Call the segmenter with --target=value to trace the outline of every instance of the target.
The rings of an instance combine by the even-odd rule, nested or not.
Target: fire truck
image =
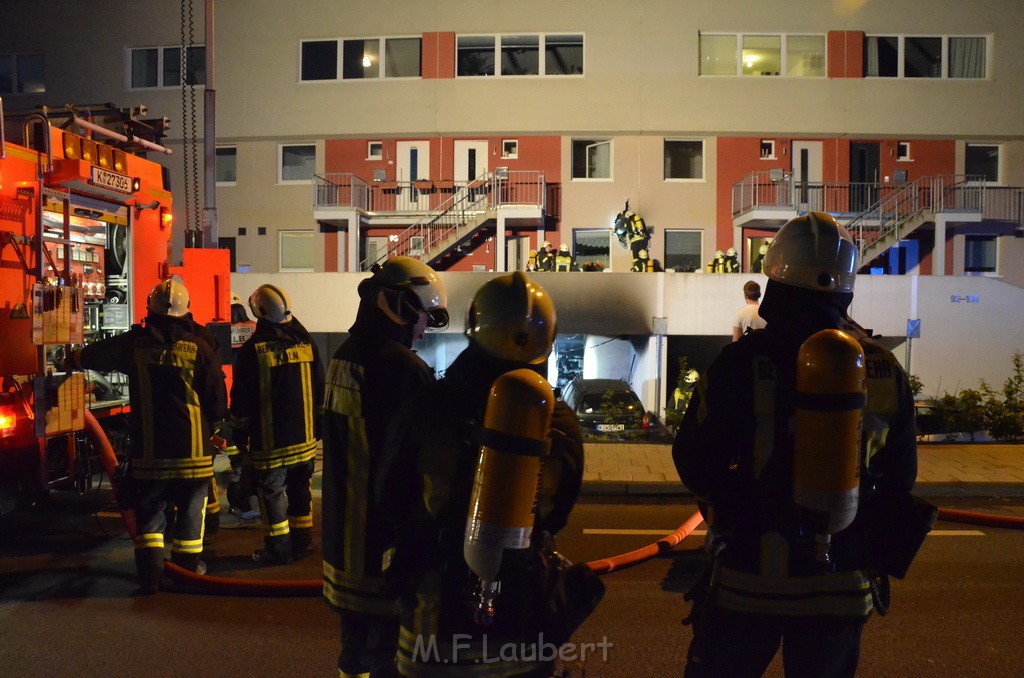
[[[199,322],[225,326],[223,344],[230,346],[230,264],[227,250],[186,248],[178,265],[169,262],[172,227],[172,200],[167,169],[146,155],[171,153],[161,143],[167,119],[145,120],[145,107],[77,106],[5,114],[0,100],[0,405],[0,513],[47,498],[55,490],[87,491],[99,469],[110,471],[126,449],[128,390],[123,375],[63,371],[64,357],[71,348],[125,331],[145,317],[147,292],[162,279],[177,275],[191,291],[193,316]]]

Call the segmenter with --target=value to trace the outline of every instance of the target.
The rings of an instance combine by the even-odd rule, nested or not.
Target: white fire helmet
[[[557,332],[554,303],[544,289],[519,271],[493,278],[478,289],[469,308],[465,334],[488,353],[502,359],[527,364],[538,364],[543,362],[550,352]]]
[[[763,261],[763,270],[769,279],[796,287],[820,291],[853,293],[857,267],[858,251],[849,232],[828,213],[820,212],[810,212],[806,215],[792,219],[781,228],[769,246]]]
[[[431,267],[419,260],[409,256],[398,256],[387,260],[373,274],[370,279],[374,283],[390,289],[409,290],[415,294],[428,317],[428,327],[435,329],[445,329],[449,323],[449,315],[447,309],[447,292],[443,281]]]
[[[286,322],[292,319],[290,298],[285,291],[275,285],[265,284],[257,288],[249,298],[249,306],[257,320],[264,319],[272,323],[278,324]]]
[[[151,314],[162,315],[179,318],[184,316],[189,312],[190,304],[190,296],[186,287],[179,280],[172,278],[158,283],[150,292],[147,299],[147,312]]]

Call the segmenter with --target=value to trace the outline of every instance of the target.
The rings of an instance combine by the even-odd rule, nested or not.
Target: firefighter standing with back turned
[[[258,497],[264,529],[264,547],[253,552],[253,561],[266,565],[286,564],[306,556],[311,551],[313,525],[311,483],[320,432],[320,419],[324,388],[323,369],[318,350],[305,328],[293,314],[287,294],[277,286],[267,284],[255,289],[248,302],[257,320],[255,331],[235,355],[231,396],[231,421],[234,442],[255,471]]]
[[[883,613],[887,604],[886,568],[870,556],[873,530],[870,506],[896,498],[909,498],[916,478],[916,444],[913,400],[907,376],[889,351],[876,342],[846,314],[853,297],[857,250],[848,232],[826,213],[809,213],[784,225],[763,259],[768,280],[760,314],[768,324],[727,345],[698,383],[673,446],[673,457],[682,482],[697,496],[709,528],[708,548],[715,558],[706,579],[690,592],[694,638],[687,657],[686,676],[761,676],[781,644],[786,676],[854,676],[858,664],[862,629],[873,609]],[[902,533],[901,516],[887,515],[883,531]],[[852,374],[847,383],[828,385],[835,374]],[[912,558],[917,545],[894,544]],[[831,431],[821,430],[831,416],[840,424]],[[827,511],[807,508],[820,499]]]
[[[213,475],[213,450],[209,443],[214,427],[224,418],[226,395],[220,360],[189,313],[190,299],[186,286],[171,278],[156,285],[148,296],[146,325],[135,325],[129,331],[75,351],[70,360],[73,367],[126,373],[129,383],[131,446],[128,472],[133,489],[136,524],[135,555],[141,595],[157,593],[164,567],[165,508],[177,507],[177,518],[174,522],[171,561],[182,568],[202,573],[206,570],[202,560],[204,515],[209,483]]]
[[[577,578],[567,578],[567,598],[580,603],[549,620],[543,613],[558,596],[546,596],[545,586],[559,557],[553,549],[551,537],[564,526],[579,494],[584,463],[581,430],[573,412],[554,396],[541,373],[556,333],[554,305],[544,290],[520,271],[491,279],[476,292],[467,316],[468,347],[450,364],[443,379],[424,388],[397,413],[387,440],[385,466],[376,492],[397,530],[396,555],[387,574],[401,592],[402,607],[397,666],[402,676],[550,676],[552,657],[538,654],[538,640],[558,647],[595,606],[603,590],[596,576],[573,565]],[[496,512],[496,501],[525,499],[526,514],[514,522],[505,514],[497,527],[471,512]],[[516,531],[517,545],[483,554],[481,541],[494,543]],[[526,417],[530,425],[506,425],[542,405],[549,408],[542,421]],[[478,561],[492,557],[493,569],[485,579]],[[484,469],[485,450],[491,462],[508,465]]]
[[[411,349],[428,328],[441,329],[448,326],[447,293],[442,280],[424,262],[408,257],[391,258],[358,285],[360,304],[348,338],[338,349],[330,362],[325,405],[323,492],[323,554],[324,598],[340,617],[342,647],[338,662],[340,676],[392,676],[398,632],[398,600],[382,577],[394,545],[393,532],[370,495],[378,474],[384,437],[400,401],[419,386],[434,381],[433,370]]]

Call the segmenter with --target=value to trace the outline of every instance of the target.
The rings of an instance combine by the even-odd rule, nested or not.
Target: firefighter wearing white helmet
[[[545,240],[540,242],[536,257],[536,266],[538,271],[545,272],[554,271],[556,254],[550,241]]]
[[[917,460],[913,397],[907,376],[892,354],[849,317],[857,266],[857,250],[847,231],[826,213],[811,213],[785,223],[769,247],[764,260],[768,280],[760,312],[767,326],[727,345],[698,382],[672,449],[679,478],[697,496],[714,538],[709,582],[692,592],[694,633],[686,665],[687,676],[762,675],[774,652],[748,653],[751,643],[772,649],[782,645],[788,672],[801,675],[855,675],[862,629],[872,610],[885,614],[888,575],[903,577],[927,529],[929,512],[894,508],[912,505]],[[916,539],[891,538],[915,532]]]
[[[379,477],[383,444],[399,403],[419,388],[434,381],[434,370],[412,350],[427,329],[441,330],[448,326],[447,292],[442,278],[424,262],[408,257],[394,257],[378,267],[358,285],[359,307],[348,337],[337,350],[329,364],[324,412],[323,467],[323,589],[326,602],[339,614],[342,643],[338,663],[340,676],[389,675],[397,649],[399,604],[396,591],[385,575],[393,550],[395,528],[385,517],[373,495],[371,481]]]
[[[568,243],[562,243],[555,258],[555,271],[564,272],[577,270],[575,258],[572,254]]]
[[[725,252],[719,249],[715,253],[713,258],[708,263],[706,269],[708,273],[725,273]]]
[[[736,249],[732,247],[729,247],[726,252],[724,258],[724,273],[740,273],[741,267]]]
[[[446,370],[444,378],[416,394],[394,419],[379,495],[399,532],[391,570],[403,593],[397,669],[402,676],[436,675],[483,676],[550,675],[550,659],[536,646],[539,641],[559,646],[596,605],[602,591],[600,581],[582,565],[574,567],[568,578],[581,582],[562,604],[550,599],[536,582],[545,579],[544,564],[555,557],[550,537],[563,527],[578,496],[583,470],[582,435],[574,415],[561,400],[556,402],[542,374],[556,334],[555,306],[543,287],[520,272],[493,277],[476,291],[467,316],[466,333],[470,342]],[[514,646],[524,651],[498,656],[492,648]],[[425,642],[439,651],[422,652]],[[496,575],[501,590],[492,585]]]
[[[189,311],[189,292],[179,280],[171,279],[158,283],[148,295],[146,324],[132,326],[130,330],[76,350],[69,359],[70,366],[103,372],[118,371],[128,376],[131,411],[129,418],[131,500],[137,527],[134,543],[140,594],[155,594],[159,589],[164,566],[165,533],[167,526],[165,508],[175,505],[177,512],[170,549],[172,563],[199,573],[206,569],[200,558],[203,548],[203,512],[213,471],[213,460],[206,446],[216,426],[224,417],[226,396],[221,363],[206,329],[196,324]]]
[[[234,359],[231,398],[232,439],[255,474],[264,530],[264,547],[253,552],[253,560],[262,564],[287,564],[311,553],[313,521],[310,483],[321,429],[321,406],[324,394],[324,371],[317,346],[306,329],[293,314],[288,294],[277,285],[263,284],[252,293],[248,302],[257,320],[253,334],[237,352]]]

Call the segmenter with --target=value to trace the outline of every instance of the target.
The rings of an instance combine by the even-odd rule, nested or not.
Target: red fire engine
[[[0,390],[0,512],[46,496],[51,489],[88,489],[96,469],[98,441],[83,433],[87,422],[101,421],[117,451],[122,447],[128,390],[118,376],[62,372],[63,357],[72,345],[87,343],[127,330],[145,316],[147,294],[160,280],[177,274],[191,290],[193,315],[198,322],[229,321],[229,256],[226,250],[185,249],[181,266],[168,262],[172,223],[172,200],[165,168],[143,154],[170,152],[160,144],[167,120],[146,121],[144,107],[124,109],[107,106],[48,108],[5,116],[0,100]]]

